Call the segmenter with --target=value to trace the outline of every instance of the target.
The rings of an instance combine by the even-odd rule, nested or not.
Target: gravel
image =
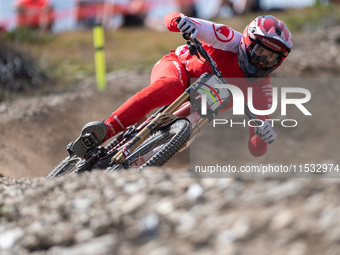
[[[132,170],[112,173],[92,172],[50,180],[44,178],[24,179],[0,178],[0,254],[68,254],[201,254],[295,254],[340,254],[340,209],[338,195],[340,191],[340,179],[243,180],[233,179],[191,179],[185,169],[180,170],[151,168],[138,172]]]

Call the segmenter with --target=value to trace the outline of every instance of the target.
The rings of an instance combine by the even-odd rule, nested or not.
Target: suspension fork
[[[201,116],[195,111],[193,109],[190,103],[191,102],[187,102],[179,108],[174,114],[179,117],[187,117],[191,122],[193,126],[192,131],[191,129],[191,134],[190,138],[191,138],[197,134],[203,127],[211,121],[207,116]],[[196,113],[199,116],[195,116]],[[191,116],[191,115],[193,115],[192,119]],[[196,120],[197,118],[197,122]]]

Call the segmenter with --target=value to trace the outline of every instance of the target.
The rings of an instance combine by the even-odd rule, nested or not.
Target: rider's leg
[[[188,78],[184,68],[178,61],[177,57],[171,54],[163,57],[154,67],[151,74],[151,84],[130,98],[107,119],[106,118],[105,123],[108,127],[108,133],[105,139],[107,139],[112,136],[121,131],[125,128],[137,122],[154,109],[171,103],[179,96],[180,96],[187,87]]]
[[[84,142],[82,142],[80,138],[85,133],[93,133],[98,139],[98,144],[96,146],[100,144],[129,126],[137,122],[154,109],[171,103],[179,96],[180,96],[187,87],[188,79],[185,69],[179,62],[174,53],[170,53],[162,58],[154,67],[151,74],[151,84],[133,96],[114,112],[104,122],[92,122],[87,124],[83,129],[79,138],[75,142],[73,146],[73,150],[75,154],[81,157],[84,157],[89,148],[85,148]]]

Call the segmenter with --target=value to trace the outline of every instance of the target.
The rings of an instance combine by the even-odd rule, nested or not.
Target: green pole
[[[98,90],[102,91],[106,89],[106,81],[105,77],[106,73],[105,56],[104,51],[104,32],[103,28],[101,24],[95,25],[95,26],[93,30],[94,41],[95,55],[95,64],[96,74],[97,86]]]

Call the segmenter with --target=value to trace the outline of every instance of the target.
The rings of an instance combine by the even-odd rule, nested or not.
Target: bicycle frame
[[[176,116],[176,118],[181,118],[185,117],[186,118],[191,122],[192,126],[193,126],[197,123],[201,116],[195,111],[193,110],[189,101],[188,101],[183,104],[172,114]],[[151,151],[147,153],[142,155],[135,161],[131,163],[130,161],[129,166],[130,167],[139,167],[143,165],[150,157],[150,153],[152,155],[156,153],[153,151]],[[142,123],[140,126],[136,127],[136,131],[142,130],[145,127],[158,115],[156,114],[154,115],[153,115]],[[159,151],[161,147],[157,147],[156,151]],[[182,150],[188,146],[188,144],[181,149]]]
[[[155,131],[163,124],[179,117],[175,115],[189,117],[188,110],[189,104],[184,104],[190,100],[190,93],[194,89],[193,84],[182,93],[175,101],[161,112],[153,119],[131,140],[125,145],[112,157],[110,166],[121,164],[125,162],[127,157]],[[227,84],[227,83],[221,74],[213,60],[203,47],[201,43],[196,38],[187,41],[190,51],[191,52],[199,57],[198,53],[210,64],[213,73],[223,84]],[[221,106],[214,113],[201,116],[197,120],[197,113],[191,117],[194,121],[194,125],[191,134],[190,139],[198,133],[205,125],[209,123],[211,119],[217,115],[224,107]],[[245,114],[252,120],[256,119],[255,115],[251,113],[246,102],[245,103]],[[229,90],[228,89],[229,96],[232,96]],[[225,99],[229,102],[229,97]],[[262,125],[255,121],[254,121],[258,125]]]

